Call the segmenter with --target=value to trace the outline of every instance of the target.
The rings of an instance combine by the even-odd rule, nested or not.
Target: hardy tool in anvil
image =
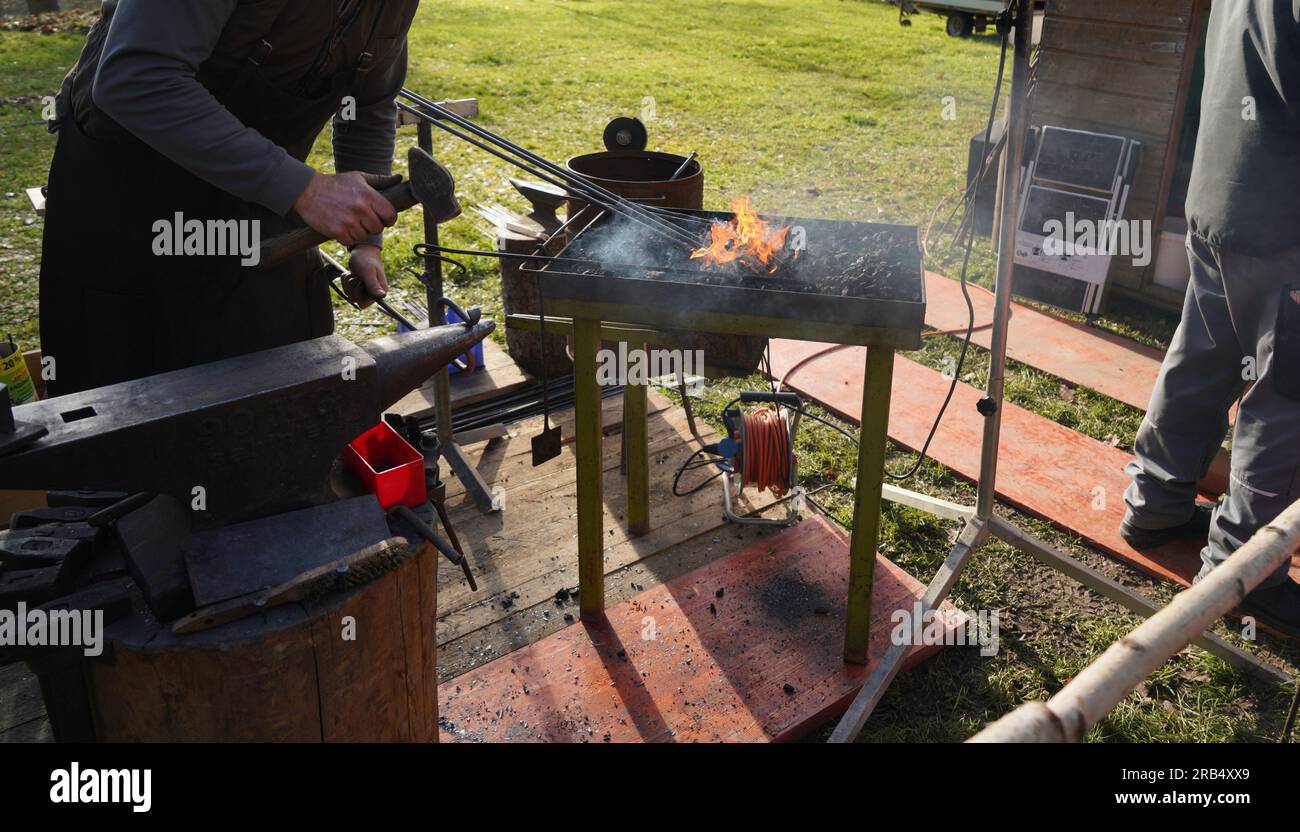
[[[484,338],[495,328],[471,309],[470,323],[446,325],[373,340],[359,346],[336,335],[20,406],[13,413],[22,422],[49,430],[47,435],[12,453],[0,454],[0,489],[60,488],[72,483],[84,488],[169,495],[197,509],[196,522],[210,527],[328,502],[331,465],[347,443],[378,422],[383,411]]]
[[[455,194],[455,183],[451,173],[426,152],[414,146],[408,153],[409,181],[401,182],[399,177],[366,176],[371,185],[379,188],[381,193],[399,213],[419,204],[436,223],[446,222],[460,215],[461,209]],[[326,236],[306,226],[269,239],[262,244],[258,268],[272,268],[290,257],[329,240]]]

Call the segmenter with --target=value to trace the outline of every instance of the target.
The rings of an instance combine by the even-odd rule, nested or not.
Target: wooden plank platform
[[[997,497],[1032,515],[1047,519],[1114,557],[1159,578],[1187,586],[1200,568],[1199,545],[1182,542],[1144,551],[1133,550],[1119,535],[1118,528],[1124,512],[1123,494],[1130,480],[1122,470],[1132,456],[1010,403],[1004,404]],[[772,341],[773,374],[779,378],[788,375],[786,385],[819,402],[846,420],[859,421],[865,356],[862,348],[848,347],[814,358],[789,374],[791,368],[824,349],[823,343]],[[950,383],[942,374],[900,356],[895,367],[889,434],[896,443],[915,450],[923,443]],[[975,409],[981,391],[959,382],[951,404],[931,446],[929,456],[970,481],[978,478],[983,421]],[[1298,555],[1292,573],[1300,576],[1300,559]]]
[[[796,739],[845,709],[871,668],[845,664],[841,658],[848,566],[848,536],[825,518],[816,516],[610,608],[602,625],[577,623],[442,685],[439,710],[443,741],[486,742],[758,742]],[[889,646],[893,610],[909,609],[924,587],[883,557],[876,570],[871,655],[875,663]],[[935,653],[940,647],[919,647],[908,657],[908,667]],[[965,618],[953,614],[949,625],[960,626]]]
[[[447,563],[440,568],[438,622],[440,643],[467,636],[517,611],[548,603],[559,593],[577,590],[577,560],[575,459],[572,441],[573,410],[567,409],[552,416],[552,425],[559,425],[566,440],[559,457],[535,468],[531,464],[531,438],[542,426],[538,416],[512,427],[512,436],[470,449],[468,459],[492,485],[505,488],[505,510],[494,514],[481,513],[456,481],[448,481],[448,502],[453,524],[462,540],[469,541],[479,592],[470,592],[458,570]],[[618,474],[621,419],[621,396],[603,401],[605,496],[605,566],[607,574],[626,567],[723,525],[720,489],[708,488],[688,497],[674,497],[671,492],[672,476],[694,448],[682,412],[663,396],[651,392],[648,407],[651,531],[642,537],[628,534],[626,520],[626,481]],[[748,510],[761,511],[771,503],[768,498],[745,503]]]

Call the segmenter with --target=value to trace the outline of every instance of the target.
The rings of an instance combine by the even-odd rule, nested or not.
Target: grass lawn
[[[651,149],[700,154],[706,177],[706,207],[722,208],[732,196],[751,195],[760,211],[924,225],[964,187],[967,141],[983,128],[997,68],[998,44],[992,37],[949,40],[940,17],[918,16],[910,30],[898,27],[896,9],[874,0],[491,0],[443,0],[424,5],[411,34],[411,86],[431,98],[479,98],[483,124],[555,160],[600,148],[603,125],[616,115],[640,115],[648,124]],[[968,648],[953,648],[896,682],[862,737],[867,740],[960,740],[1025,699],[1047,697],[1136,622],[1130,615],[999,543],[986,547],[953,594],[960,608],[1002,610],[1002,651],[989,659]],[[11,330],[30,349],[36,342],[36,283],[41,235],[22,190],[42,182],[54,141],[39,125],[39,96],[53,92],[79,49],[80,35],[0,32],[0,253],[0,333]],[[1264,740],[1276,737],[1287,705],[1283,692],[1259,685],[1199,651],[1189,649],[1164,667],[1093,732],[1096,739],[1138,741]],[[1090,391],[1067,388],[1048,374],[1013,364],[1007,388],[1011,400],[1100,440],[1130,449],[1141,413]],[[852,445],[828,429],[808,426],[800,450],[803,473],[827,511],[846,524],[851,516]],[[954,526],[893,505],[886,514],[881,551],[924,580],[934,573],[955,534]],[[525,206],[505,180],[517,172],[477,151],[440,135],[438,155],[457,176],[463,201]],[[1163,600],[1173,592],[1103,557],[1041,522],[1021,517],[1024,526],[1126,583]],[[1172,331],[1172,318],[1132,307],[1116,309],[1102,324],[1151,344],[1164,345]],[[450,290],[461,302],[501,311],[495,263],[479,258]],[[419,284],[401,272],[413,264],[418,217],[412,213],[391,233],[385,257],[397,287],[415,293]],[[974,489],[939,466],[927,462],[912,487],[969,503]],[[366,338],[389,325],[375,315],[342,307],[339,328],[351,337]],[[486,248],[490,241],[472,218],[446,225],[443,238],[449,245]],[[938,368],[960,347],[956,339],[930,338],[917,359]],[[711,415],[739,389],[762,381],[713,384],[701,411]],[[981,242],[972,266],[972,277],[987,284],[994,260]],[[940,247],[930,252],[930,267],[955,275],[957,253]],[[987,354],[973,348],[964,379],[982,385]],[[1296,663],[1295,649],[1267,640],[1256,646]],[[319,144],[314,162],[328,168],[327,137]],[[910,458],[895,448],[888,464],[899,471]],[[409,130],[400,138],[399,159],[415,138]],[[88,252],[87,268],[112,252]]]

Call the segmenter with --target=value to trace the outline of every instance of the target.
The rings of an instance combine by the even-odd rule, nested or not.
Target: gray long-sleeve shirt
[[[96,106],[150,147],[205,181],[246,201],[257,203],[286,216],[315,171],[235,116],[196,78],[200,66],[213,52],[239,0],[118,0],[92,91]],[[336,170],[388,174],[391,170],[396,128],[394,97],[405,81],[407,58],[405,45],[365,75],[360,87],[352,91],[356,99],[355,120],[344,123],[336,115],[333,142]]]
[[[1206,50],[1206,74],[1199,134],[1186,208],[1191,228],[1210,242],[1240,254],[1260,256],[1300,246],[1300,0],[1220,0],[1212,6]]]

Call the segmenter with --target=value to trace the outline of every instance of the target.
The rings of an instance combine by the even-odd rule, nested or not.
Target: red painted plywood
[[[1008,357],[1044,371],[1076,385],[1086,387],[1142,410],[1147,407],[1163,357],[1163,352],[1100,329],[1053,316],[1014,302],[1012,320],[1008,333]],[[926,325],[942,331],[964,331],[969,319],[959,282],[933,273],[926,273],[927,304]],[[970,293],[978,328],[971,341],[987,349],[990,343],[994,298],[988,290],[971,284]]]
[[[1048,519],[1100,549],[1152,575],[1188,586],[1200,567],[1199,546],[1181,543],[1142,552],[1133,549],[1119,536],[1118,527],[1124,513],[1123,493],[1129,482],[1123,469],[1132,456],[1014,405],[1006,403],[1003,417],[997,494],[1001,500],[1038,517]],[[859,422],[866,349],[850,346],[802,362],[827,348],[824,344],[780,340],[772,343],[773,374],[785,378],[787,385],[818,401],[845,419]],[[913,450],[922,445],[950,383],[942,374],[899,356],[893,381],[889,433],[894,441]],[[961,383],[930,448],[931,457],[970,481],[978,477],[983,421],[974,408],[981,392]],[[1300,574],[1299,558],[1292,574]]]
[[[841,659],[848,556],[846,535],[826,519],[814,515],[795,526],[641,594],[608,610],[602,626],[576,624],[441,685],[440,719],[443,741],[498,742],[757,742],[795,739],[844,711],[870,668],[846,665]],[[909,609],[924,587],[887,559],[877,559],[870,655],[874,663],[888,647],[893,610]],[[925,647],[912,652],[907,667],[920,662],[941,648]],[[953,627],[965,620],[954,614]]]

